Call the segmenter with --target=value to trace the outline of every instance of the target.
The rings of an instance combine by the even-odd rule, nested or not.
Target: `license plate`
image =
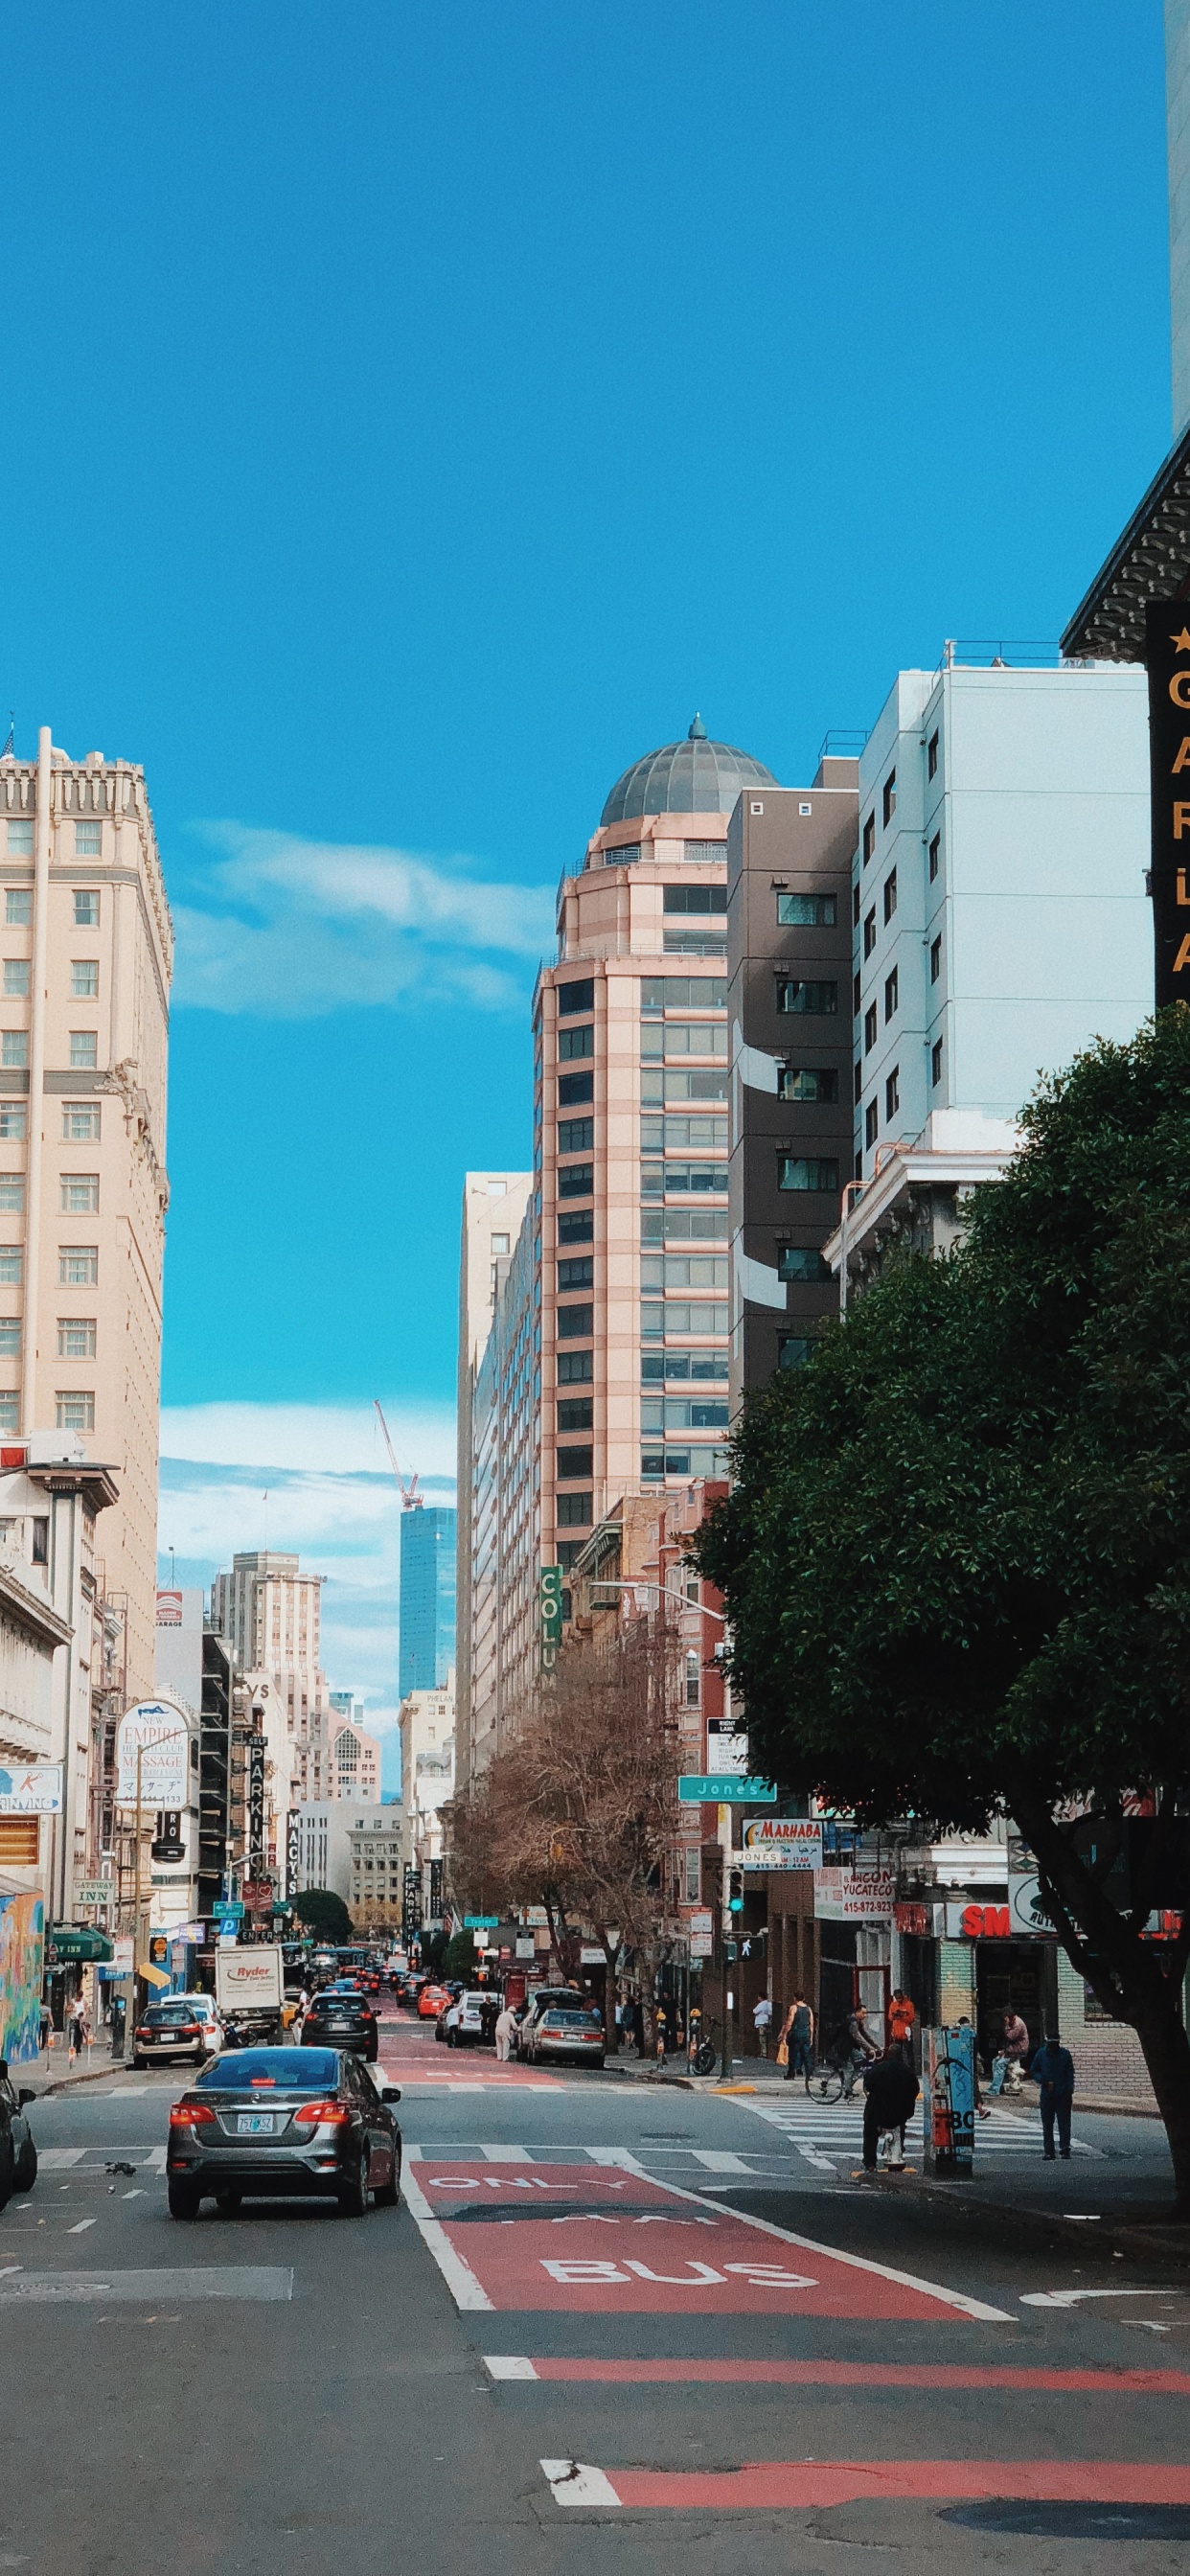
[[[241,2113],[237,2116],[237,2133],[241,2135],[270,2135],[275,2133],[276,2122],[274,2113]]]

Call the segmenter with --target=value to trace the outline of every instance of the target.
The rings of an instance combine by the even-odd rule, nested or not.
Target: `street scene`
[[[1190,0],[956,12],[941,0],[491,6],[112,0],[101,16],[26,0],[7,23],[5,549],[0,650],[0,2567],[39,2576],[679,2576],[897,2576],[906,2569],[1174,2576],[1190,2543]]]

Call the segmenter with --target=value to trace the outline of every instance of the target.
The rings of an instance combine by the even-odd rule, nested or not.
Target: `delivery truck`
[[[221,1942],[217,1945],[215,1963],[217,2004],[222,2020],[255,2041],[281,2038],[284,1982],[283,1956],[281,1944],[234,1944]]]

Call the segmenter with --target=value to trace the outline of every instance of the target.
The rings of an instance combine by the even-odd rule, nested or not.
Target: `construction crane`
[[[397,1462],[388,1428],[379,1399],[374,1399],[374,1405],[379,1419],[393,1474],[401,1494],[403,1511],[423,1509],[424,1497],[417,1491],[418,1477],[415,1470],[407,1485]]]

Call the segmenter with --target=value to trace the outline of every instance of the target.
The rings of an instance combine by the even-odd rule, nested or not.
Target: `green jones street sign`
[[[775,1787],[760,1779],[732,1775],[680,1775],[678,1782],[679,1801],[683,1803],[713,1803],[770,1805],[776,1803],[777,1793]]]
[[[469,1930],[498,1928],[500,1917],[465,1915],[464,1920],[464,1929]]]

